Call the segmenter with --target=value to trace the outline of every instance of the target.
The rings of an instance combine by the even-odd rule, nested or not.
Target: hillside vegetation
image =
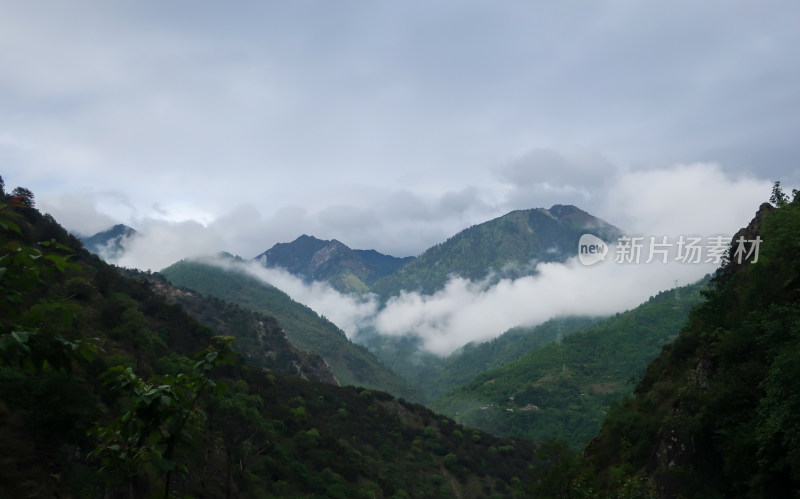
[[[796,497],[800,484],[800,310],[800,198],[796,194],[791,202],[776,183],[771,205],[764,203],[751,223],[732,239],[761,240],[758,262],[736,262],[736,244],[732,245],[727,263],[716,273],[705,301],[696,307],[677,338],[649,366],[631,397],[611,408],[598,436],[589,443],[580,462],[562,449],[551,448],[549,463],[525,489],[533,495],[581,497],[755,497],[759,498]]]
[[[376,391],[305,380],[250,366],[231,349],[232,338],[211,336],[210,328],[191,319],[181,307],[152,292],[148,283],[122,277],[117,271],[89,254],[50,217],[41,216],[35,209],[10,201],[0,193],[0,444],[0,497],[345,497],[511,496],[514,487],[526,478],[535,450],[530,442],[498,438],[460,425],[419,406]]]
[[[587,231],[605,240],[610,240],[621,234],[620,230],[604,221],[594,217],[574,206],[556,205],[547,210],[543,208],[514,211],[496,219],[465,229],[444,242],[433,247],[391,274],[376,281],[370,288],[385,300],[398,294],[403,290],[431,294],[442,288],[453,275],[476,281],[489,277],[496,279],[503,277],[513,278],[532,274],[534,263],[544,261],[563,261],[576,254],[579,237]]]
[[[551,341],[498,368],[490,369],[431,403],[431,407],[453,417],[461,423],[496,434],[522,436],[538,441],[558,437],[576,449],[581,449],[598,430],[612,401],[631,393],[633,386],[630,381],[643,373],[649,362],[659,354],[663,345],[675,338],[693,306],[702,301],[701,290],[707,285],[705,280],[696,284],[662,292],[636,308],[609,318],[585,330],[565,336],[561,342]]]
[[[175,285],[193,290],[204,295],[216,297],[262,314],[274,317],[281,325],[291,343],[301,349],[322,356],[330,366],[341,385],[354,385],[388,391],[397,395],[416,400],[416,391],[392,371],[382,365],[369,350],[362,346],[351,342],[341,329],[308,307],[293,300],[282,291],[240,271],[223,269],[217,266],[197,261],[182,260],[164,269],[159,273]]]

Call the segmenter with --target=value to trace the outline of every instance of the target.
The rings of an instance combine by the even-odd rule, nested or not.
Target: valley
[[[660,292],[633,308],[608,316],[563,316],[532,326],[519,325],[486,342],[468,342],[444,357],[428,351],[415,336],[388,336],[369,326],[351,334],[246,269],[291,257],[298,280],[321,279],[340,293],[374,293],[382,307],[406,293],[377,295],[396,276],[428,275],[428,289],[442,294],[442,271],[428,272],[426,265],[464,273],[465,248],[485,246],[490,233],[499,250],[483,254],[483,270],[471,275],[493,285],[536,274],[538,266],[519,263],[530,255],[535,263],[543,248],[576,243],[581,231],[599,222],[577,208],[561,207],[514,214],[468,229],[414,259],[398,259],[373,252],[350,252],[341,243],[305,237],[249,262],[229,254],[179,261],[157,273],[115,268],[91,254],[53,220],[14,200],[2,207],[4,309],[0,347],[0,392],[8,434],[0,437],[2,446],[19,449],[8,462],[27,473],[0,479],[5,494],[30,493],[32,480],[39,481],[39,492],[62,490],[153,495],[162,486],[165,494],[321,494],[331,497],[451,494],[468,497],[540,494],[545,486],[571,490],[636,490],[645,497],[699,491],[785,490],[794,483],[788,476],[764,484],[720,481],[737,467],[669,469],[665,455],[692,464],[701,456],[714,460],[727,448],[745,461],[753,452],[793,470],[784,447],[795,430],[791,419],[793,382],[780,374],[793,359],[796,275],[795,262],[798,203],[774,193],[777,207],[766,203],[741,235],[766,241],[757,265],[729,262],[696,283]],[[750,440],[708,441],[708,431],[738,431],[725,410],[750,421],[760,431]],[[664,447],[666,437],[695,443],[677,453]],[[119,228],[101,247],[117,247],[114,239],[136,236]],[[528,247],[528,253],[502,251],[506,233],[510,244]],[[741,392],[742,382],[759,375],[757,388]],[[691,477],[696,472],[710,478],[701,490]],[[520,237],[556,237],[525,246]],[[733,403],[745,396],[757,414]],[[208,480],[196,481],[191,470],[205,469]],[[520,231],[520,219],[544,224]],[[45,477],[65,469],[65,483]],[[190,450],[197,444],[206,450],[202,461]],[[567,250],[548,252],[554,260],[567,258]],[[608,238],[621,232],[604,222]],[[772,476],[772,468],[758,467],[759,476]],[[66,457],[69,448],[80,449],[78,457]],[[726,308],[731,301],[744,304],[739,310]]]

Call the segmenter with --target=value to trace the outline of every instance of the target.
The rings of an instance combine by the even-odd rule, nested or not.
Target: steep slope
[[[280,243],[254,258],[267,268],[280,267],[309,281],[327,281],[336,289],[343,292],[366,292],[375,280],[391,273],[412,259],[410,258],[398,258],[382,254],[374,250],[353,250],[337,240],[321,240],[311,236],[303,235],[290,243]]]
[[[575,448],[581,448],[597,431],[612,400],[618,399],[631,392],[630,380],[644,372],[648,362],[657,356],[663,345],[675,337],[691,308],[701,300],[701,291],[706,284],[705,280],[696,284],[660,293],[638,307],[605,320],[587,330],[567,335],[561,343],[552,342],[533,350],[516,360],[496,369],[489,370],[431,403],[431,407],[453,417],[460,422],[495,434],[523,436],[536,440],[559,437]]]
[[[148,285],[152,291],[181,306],[192,318],[209,327],[215,336],[230,336],[235,339],[233,349],[247,359],[247,363],[272,371],[303,378],[338,384],[333,372],[321,356],[304,352],[290,343],[285,333],[275,318],[254,312],[210,296],[203,296],[191,290],[172,286],[161,274],[147,273],[130,269],[121,269],[120,272],[127,277]]]
[[[569,317],[554,319],[534,327],[521,327],[513,328],[491,341],[477,344],[470,343],[445,358],[425,351],[421,346],[421,340],[415,336],[396,337],[380,335],[372,330],[361,330],[355,340],[369,349],[384,364],[420,390],[424,396],[423,402],[434,400],[448,391],[466,382],[488,370],[499,367],[517,359],[533,349],[561,338],[576,331],[587,328],[599,321],[599,318]]]
[[[737,263],[737,243],[730,249],[730,262],[718,271],[706,301],[695,309],[680,334],[648,368],[633,397],[611,409],[600,433],[585,450],[583,477],[592,477],[591,482],[574,475],[572,485],[589,486],[609,496],[625,489],[654,497],[795,497],[800,485],[800,324],[800,196],[790,203],[777,187],[772,199],[779,208],[764,203],[751,223],[732,240],[762,238],[756,263]]]
[[[148,284],[127,279],[86,251],[57,224],[30,208],[5,206],[0,195],[0,395],[0,497],[421,497],[452,496],[465,497],[510,496],[515,483],[526,479],[534,448],[530,442],[497,438],[456,425],[452,420],[384,393],[288,377],[249,365],[229,350],[229,339],[211,337],[209,329],[190,319],[182,309],[153,293]]]
[[[453,274],[473,280],[481,280],[492,274],[496,277],[516,277],[532,273],[532,262],[551,261],[562,261],[576,254],[578,241],[582,234],[588,232],[609,241],[622,233],[619,229],[573,206],[555,205],[548,210],[543,208],[515,211],[493,220],[465,229],[446,241],[427,250],[421,255],[393,273],[376,281],[371,289],[385,299],[402,291],[418,291],[429,294],[441,289]]]
[[[93,236],[80,238],[85,248],[92,253],[101,256],[103,259],[113,261],[120,257],[124,250],[123,241],[131,237],[135,237],[139,232],[123,224],[117,224],[110,229],[96,233]]]
[[[160,271],[175,286],[186,288],[233,303],[262,314],[275,317],[282,326],[290,341],[300,349],[322,356],[328,363],[342,385],[357,385],[384,390],[411,399],[417,399],[416,391],[391,371],[382,365],[365,347],[352,343],[338,327],[309,308],[295,301],[278,289],[243,273],[195,261],[182,260]]]
[[[535,327],[517,327],[490,341],[477,344],[469,344],[447,358],[432,371],[422,369],[418,376],[419,380],[429,379],[428,392],[429,400],[433,400],[448,391],[471,380],[482,373],[510,363],[535,349],[555,341],[560,341],[567,336],[575,332],[588,329],[600,321],[600,318],[578,317],[555,318]]]

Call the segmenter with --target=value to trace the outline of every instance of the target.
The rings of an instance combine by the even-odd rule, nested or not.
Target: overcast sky
[[[150,235],[150,242],[168,248],[131,263],[156,270],[186,254],[226,250],[247,258],[305,233],[399,256],[415,255],[464,227],[519,209],[572,203],[623,228],[648,233],[731,233],[748,221],[777,178],[790,186],[800,184],[800,56],[800,2],[597,1],[281,2],[139,1],[117,2],[0,0],[0,172],[9,188],[20,184],[34,191],[38,205],[75,232],[94,233],[120,221]]]

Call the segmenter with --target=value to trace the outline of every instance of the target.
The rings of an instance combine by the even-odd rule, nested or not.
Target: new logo
[[[590,266],[604,260],[609,250],[608,245],[601,239],[591,234],[584,234],[579,238],[578,249],[578,256],[580,263],[586,266]]]

